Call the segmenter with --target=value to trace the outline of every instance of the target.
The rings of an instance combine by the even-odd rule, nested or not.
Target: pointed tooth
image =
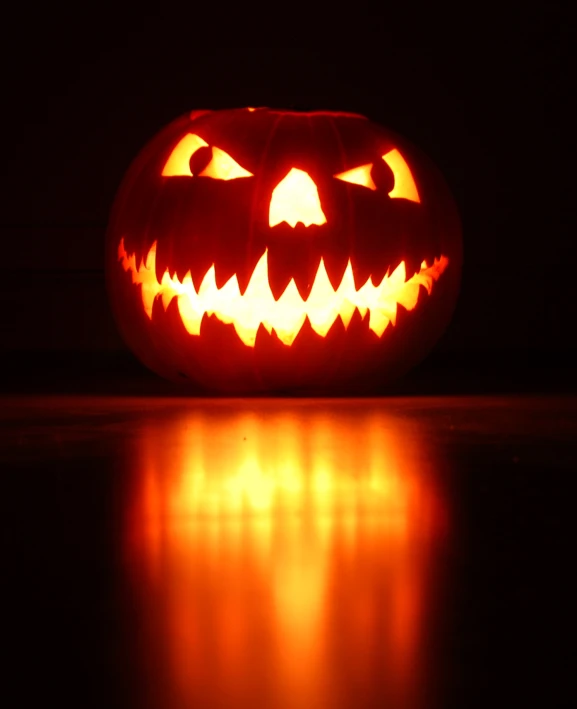
[[[154,305],[154,302],[158,293],[157,288],[151,286],[153,285],[148,283],[143,283],[141,286],[141,295],[142,299],[143,307],[148,317],[151,319]]]
[[[268,278],[273,297],[277,301],[286,289],[293,276],[298,255],[295,250],[289,239],[275,239],[268,248]]]
[[[165,274],[169,269],[170,252],[166,245],[158,243],[156,248],[155,265],[155,273],[157,281],[160,285]]]
[[[184,262],[180,262],[175,271],[174,275],[177,280],[181,283],[183,283],[186,276],[190,271],[188,263]]]
[[[372,309],[370,312],[369,324],[369,328],[380,338],[384,332],[389,325],[391,321],[385,314],[382,310],[378,309]]]
[[[354,279],[356,289],[359,290],[367,281],[371,277],[372,267],[371,259],[365,254],[363,254],[358,251],[352,255],[351,260]]]
[[[365,244],[365,252],[364,257],[366,261],[370,263],[371,275],[371,280],[374,285],[378,285],[383,279],[387,272],[391,272],[401,259],[402,247],[398,240],[385,236],[380,242],[376,241]]]
[[[433,276],[429,273],[423,272],[414,277],[414,282],[418,283],[419,289],[423,289],[429,295],[431,294],[434,280]]]
[[[349,261],[349,256],[345,249],[333,252],[329,249],[327,253],[323,254],[323,258],[328,277],[335,291],[339,288]]]
[[[225,263],[220,263],[218,257],[215,261],[215,273],[216,285],[219,290],[230,280],[230,278],[236,275],[236,269],[233,263],[229,262]]]
[[[410,283],[406,283],[400,290],[396,296],[397,302],[407,310],[413,310],[418,302],[420,287],[419,283],[414,282]]]
[[[277,302],[293,278],[282,262],[278,257],[271,260],[269,253],[268,274],[269,284],[274,298]]]
[[[384,262],[379,263],[375,262],[372,268],[371,279],[372,283],[376,286],[380,285],[386,275],[389,271],[388,265]]]
[[[309,296],[319,269],[321,258],[320,252],[314,253],[309,251],[303,259],[298,265],[294,265],[293,279],[302,299],[306,301]]]
[[[305,227],[302,223],[298,223],[287,241],[284,256],[285,261],[299,293],[303,301],[308,298],[314,283],[322,257],[324,227],[316,225]]]
[[[151,270],[155,271],[156,265],[156,258],[157,242],[155,241],[150,247],[150,248],[145,251],[141,257],[136,257],[136,255],[133,256],[133,264],[137,269],[144,268],[147,270]]]
[[[200,335],[200,327],[204,313],[202,311],[198,311],[193,308],[188,297],[180,297],[178,300],[178,307],[182,323],[189,334],[194,335]]]
[[[395,236],[387,236],[379,246],[375,248],[372,255],[374,274],[383,273],[384,276],[387,272],[392,273],[404,257],[404,253],[407,249],[405,248],[402,240]]]
[[[406,269],[404,259],[398,264],[397,264],[390,274],[389,277],[389,283],[397,287],[402,285],[406,279]]]
[[[343,323],[345,330],[347,329],[356,310],[356,306],[346,300],[341,309],[340,313],[340,317]]]
[[[230,222],[228,214],[221,214],[219,222],[219,230],[212,241],[212,250],[214,261],[217,287],[221,288],[235,275],[240,275],[240,280],[248,283],[255,266],[265,249],[265,243],[258,244],[258,237],[253,234],[249,240],[247,236],[247,229],[235,228],[235,225]],[[247,264],[247,256],[250,252],[254,254],[254,259],[248,258]]]
[[[434,250],[430,248],[429,248],[427,249],[426,249],[421,260],[422,260],[426,261],[427,265],[427,267],[431,267],[433,264],[435,260],[436,254]]]
[[[172,272],[175,267],[177,276],[180,282],[190,269],[193,282],[197,291],[204,276],[214,261],[213,246],[211,240],[201,237],[200,231],[196,230],[194,226],[190,225],[182,233],[179,229],[178,235],[174,237],[170,263]]]
[[[175,291],[169,288],[161,290],[161,297],[163,306],[165,311],[167,310],[174,297],[176,296]]]
[[[397,303],[393,298],[390,298],[379,302],[378,309],[382,315],[386,317],[392,324],[394,327],[396,324],[398,310]]]
[[[202,281],[198,292],[201,297],[205,294],[213,294],[216,288],[215,277],[215,271],[214,266],[211,266],[206,273]]]
[[[206,259],[202,262],[199,260],[192,264],[191,265],[190,272],[194,289],[198,293],[200,289],[202,283],[213,264]]]
[[[410,255],[405,257],[406,281],[410,280],[414,274],[419,272],[421,267],[422,257]]]
[[[256,248],[251,250],[237,265],[236,276],[239,286],[240,294],[244,295],[251,278],[257,265],[265,252],[264,246],[260,249]]]
[[[406,320],[414,317],[412,312],[403,307],[397,308],[397,313],[395,327],[402,329],[404,325]]]
[[[181,280],[181,283],[188,289],[193,287],[192,279],[190,270],[188,270]]]

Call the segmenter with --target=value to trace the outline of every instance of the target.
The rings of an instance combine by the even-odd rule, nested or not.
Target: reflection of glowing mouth
[[[207,271],[197,293],[189,271],[181,282],[176,275],[170,277],[168,269],[163,275],[159,284],[155,273],[156,255],[156,241],[151,247],[146,257],[137,268],[135,254],[127,255],[122,238],[117,255],[125,271],[131,271],[133,284],[141,284],[142,299],[145,312],[151,319],[154,300],[160,295],[165,309],[174,297],[178,297],[178,306],[183,325],[191,335],[199,335],[202,319],[205,314],[214,315],[225,324],[232,324],[239,337],[246,346],[254,347],[258,328],[262,324],[270,334],[274,328],[279,339],[287,346],[292,345],[307,317],[313,330],[321,336],[325,337],[339,315],[346,329],[356,308],[364,318],[369,310],[369,328],[380,338],[390,323],[396,324],[397,303],[412,311],[417,303],[421,285],[431,294],[433,286],[450,262],[446,256],[437,257],[430,267],[423,260],[420,271],[407,280],[404,260],[392,273],[388,273],[376,287],[369,279],[358,291],[355,286],[351,262],[349,261],[340,284],[336,291],[330,283],[322,258],[308,299],[304,301],[292,279],[279,299],[275,300],[269,285],[267,251],[261,256],[243,295],[235,275],[221,288],[217,288],[214,265]]]

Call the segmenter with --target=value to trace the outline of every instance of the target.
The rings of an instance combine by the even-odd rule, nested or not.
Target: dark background
[[[402,133],[429,154],[441,168],[457,200],[463,221],[465,254],[462,294],[452,325],[436,350],[438,356],[504,362],[513,369],[543,358],[564,367],[576,352],[576,300],[572,295],[574,266],[577,254],[572,218],[574,127],[569,105],[573,86],[569,74],[571,25],[566,4],[543,3],[453,6],[409,4],[403,11],[383,4],[325,9],[291,3],[259,10],[215,4],[211,10],[192,5],[147,15],[142,7],[112,13],[54,8],[13,10],[4,25],[1,68],[2,128],[0,230],[0,296],[3,300],[0,354],[14,365],[30,366],[22,352],[50,351],[54,362],[72,353],[99,356],[126,352],[109,313],[104,286],[103,243],[109,209],[126,168],[145,142],[172,119],[192,109],[254,105],[339,109],[359,112]]]
[[[463,218],[465,257],[462,293],[453,322],[432,358],[445,372],[438,389],[444,393],[469,387],[532,389],[575,386],[576,333],[574,193],[575,117],[569,106],[574,91],[569,3],[462,4],[460,9],[406,3],[404,11],[381,4],[372,12],[357,2],[321,11],[291,2],[256,11],[214,3],[213,9],[167,7],[162,16],[145,16],[142,2],[133,12],[25,6],[3,9],[0,55],[1,134],[0,267],[0,391],[104,387],[107,378],[142,371],[123,347],[107,307],[103,269],[104,233],[113,196],[127,167],[144,143],[173,118],[194,108],[257,105],[350,110],[364,114],[402,133],[429,154],[442,170],[455,195]],[[406,403],[408,420],[419,420],[424,406],[432,443],[444,452],[453,472],[447,484],[455,531],[445,559],[450,586],[447,616],[439,619],[447,686],[445,707],[574,706],[574,595],[570,582],[575,539],[573,479],[577,467],[575,398],[443,398]],[[0,407],[0,556],[3,562],[3,642],[8,658],[1,693],[5,706],[129,706],[120,696],[132,671],[133,686],[147,685],[124,644],[121,621],[137,617],[119,605],[115,595],[127,569],[116,566],[117,522],[127,501],[116,492],[130,481],[125,442],[138,433],[138,419],[157,419],[150,399],[123,412],[115,397],[97,406],[88,398],[83,405],[31,398],[5,399]],[[469,375],[454,380],[456,364]],[[77,379],[66,379],[68,368],[77,369]],[[413,390],[426,391],[424,375]]]

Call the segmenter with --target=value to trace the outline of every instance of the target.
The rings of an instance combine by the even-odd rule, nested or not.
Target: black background
[[[12,12],[4,31],[2,71],[2,199],[0,214],[2,249],[0,288],[4,293],[2,352],[39,351],[123,352],[124,348],[108,311],[103,278],[103,241],[110,205],[125,170],[144,143],[173,118],[194,108],[217,108],[251,105],[339,109],[359,112],[400,132],[426,151],[442,170],[455,195],[463,218],[465,259],[462,293],[454,321],[436,352],[507,357],[517,365],[535,352],[570,361],[576,346],[576,301],[571,292],[576,253],[572,214],[574,140],[571,114],[570,39],[572,31],[567,7],[552,2],[519,6],[511,4],[454,7],[407,5],[403,10],[385,5],[321,8],[294,4],[259,9],[228,5],[173,7],[153,15],[140,8],[115,12],[24,8]]]
[[[0,46],[1,144],[0,257],[0,390],[38,391],[51,382],[62,386],[64,368],[76,366],[85,391],[91,378],[100,386],[111,371],[95,376],[117,357],[137,367],[118,336],[107,305],[103,269],[104,233],[113,196],[127,167],[144,143],[173,118],[192,109],[257,105],[348,110],[361,113],[400,132],[429,154],[441,169],[455,195],[463,220],[465,255],[462,294],[451,326],[436,350],[452,377],[442,378],[441,392],[455,391],[453,363],[460,362],[474,374],[468,380],[496,388],[490,367],[502,361],[505,390],[521,369],[520,391],[535,388],[535,363],[545,363],[544,388],[550,387],[555,370],[575,371],[577,301],[572,292],[576,258],[574,215],[575,116],[570,107],[573,90],[570,3],[430,4],[336,6],[322,10],[290,2],[252,10],[243,5],[168,7],[148,16],[142,5],[128,9],[5,7]],[[431,429],[446,447],[455,473],[450,495],[457,531],[450,558],[453,628],[441,638],[450,651],[443,657],[457,706],[574,706],[574,636],[568,626],[575,600],[569,583],[575,538],[572,484],[577,460],[574,398],[562,408],[559,397],[512,404],[511,399],[472,399],[460,403],[432,400]],[[71,408],[52,417],[50,399],[11,419],[12,403],[2,405],[1,513],[5,643],[12,662],[4,676],[16,687],[6,706],[35,706],[60,702],[62,706],[114,706],[110,689],[123,690],[126,655],[114,625],[122,615],[110,599],[118,570],[111,567],[116,538],[114,490],[123,481],[115,425],[121,423],[125,437],[133,436],[132,423],[113,410],[97,425]],[[94,695],[92,702],[71,698],[78,688]],[[12,698],[24,691],[38,696],[30,703]],[[568,388],[566,372],[555,380],[560,390]]]

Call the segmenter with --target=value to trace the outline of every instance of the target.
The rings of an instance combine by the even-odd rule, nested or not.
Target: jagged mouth
[[[147,315],[151,320],[154,301],[160,297],[165,310],[176,296],[182,324],[191,336],[199,336],[204,316],[215,315],[223,324],[232,324],[240,340],[248,347],[254,347],[258,330],[261,325],[271,334],[273,330],[284,345],[291,346],[306,320],[318,335],[325,337],[339,316],[346,330],[356,309],[364,319],[369,314],[369,328],[379,339],[388,327],[395,325],[398,304],[411,312],[417,305],[421,288],[430,296],[437,281],[449,265],[448,256],[437,256],[430,265],[424,260],[419,271],[406,280],[405,262],[401,261],[392,272],[388,271],[378,285],[373,284],[370,277],[359,289],[355,287],[352,265],[349,260],[338,288],[334,288],[330,281],[322,258],[308,297],[304,300],[292,279],[279,298],[275,299],[268,280],[268,250],[264,252],[254,269],[244,293],[242,294],[235,274],[221,288],[217,287],[214,264],[208,269],[197,292],[189,271],[181,280],[166,269],[159,283],[156,273],[156,241],[137,267],[136,254],[127,254],[122,238],[118,248],[118,259],[125,272],[130,271],[133,285],[141,285],[142,304]]]

